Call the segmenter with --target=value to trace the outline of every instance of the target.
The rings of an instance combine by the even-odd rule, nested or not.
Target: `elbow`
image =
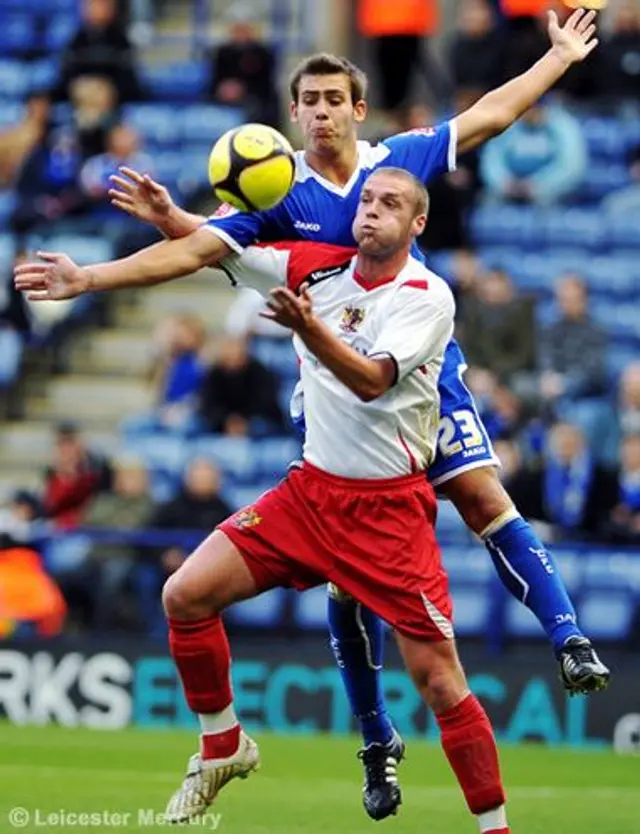
[[[387,387],[375,382],[368,382],[360,385],[352,390],[361,402],[368,403],[373,401],[383,395],[386,391]]]

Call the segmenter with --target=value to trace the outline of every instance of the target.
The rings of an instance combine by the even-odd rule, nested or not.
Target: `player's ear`
[[[294,123],[298,123],[298,107],[296,101],[292,100],[289,105],[290,115],[290,120]]]
[[[424,231],[426,226],[427,220],[427,215],[423,213],[415,217],[412,222],[412,235],[416,237],[420,236]]]
[[[355,103],[354,108],[354,119],[357,123],[361,123],[365,121],[367,114],[367,110],[368,110],[366,101],[362,100],[362,99]]]

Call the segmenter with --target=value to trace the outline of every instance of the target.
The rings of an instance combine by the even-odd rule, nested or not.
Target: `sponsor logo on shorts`
[[[239,529],[248,529],[259,525],[263,519],[254,508],[247,508],[237,513],[232,520],[232,524]]]
[[[364,320],[365,318],[365,310],[348,306],[345,309],[342,315],[339,327],[343,332],[352,333],[356,332]]]

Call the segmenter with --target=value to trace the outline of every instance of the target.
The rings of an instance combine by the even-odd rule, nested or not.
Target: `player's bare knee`
[[[168,618],[183,620],[196,620],[218,613],[213,599],[203,600],[202,595],[194,593],[194,585],[178,572],[168,578],[163,588],[162,597],[163,608]]]
[[[475,532],[479,534],[497,518],[504,513],[513,508],[512,501],[500,481],[496,469],[492,467],[483,467],[478,469],[462,473],[448,482],[442,485],[442,490],[445,494],[454,504],[467,525]]]

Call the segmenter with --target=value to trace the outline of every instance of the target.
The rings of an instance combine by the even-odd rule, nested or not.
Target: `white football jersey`
[[[304,459],[328,473],[355,479],[379,479],[401,476],[426,470],[435,456],[439,416],[438,380],[446,346],[452,335],[455,304],[447,284],[412,256],[399,274],[370,285],[356,272],[356,254],[352,248],[308,242],[254,245],[224,260],[220,267],[238,284],[253,287],[266,296],[271,288],[284,283],[296,292],[303,283],[308,283],[315,313],[336,336],[366,357],[390,356],[398,370],[395,382],[386,393],[370,402],[363,402],[314,357],[295,333],[294,345],[299,358],[306,424]]]

